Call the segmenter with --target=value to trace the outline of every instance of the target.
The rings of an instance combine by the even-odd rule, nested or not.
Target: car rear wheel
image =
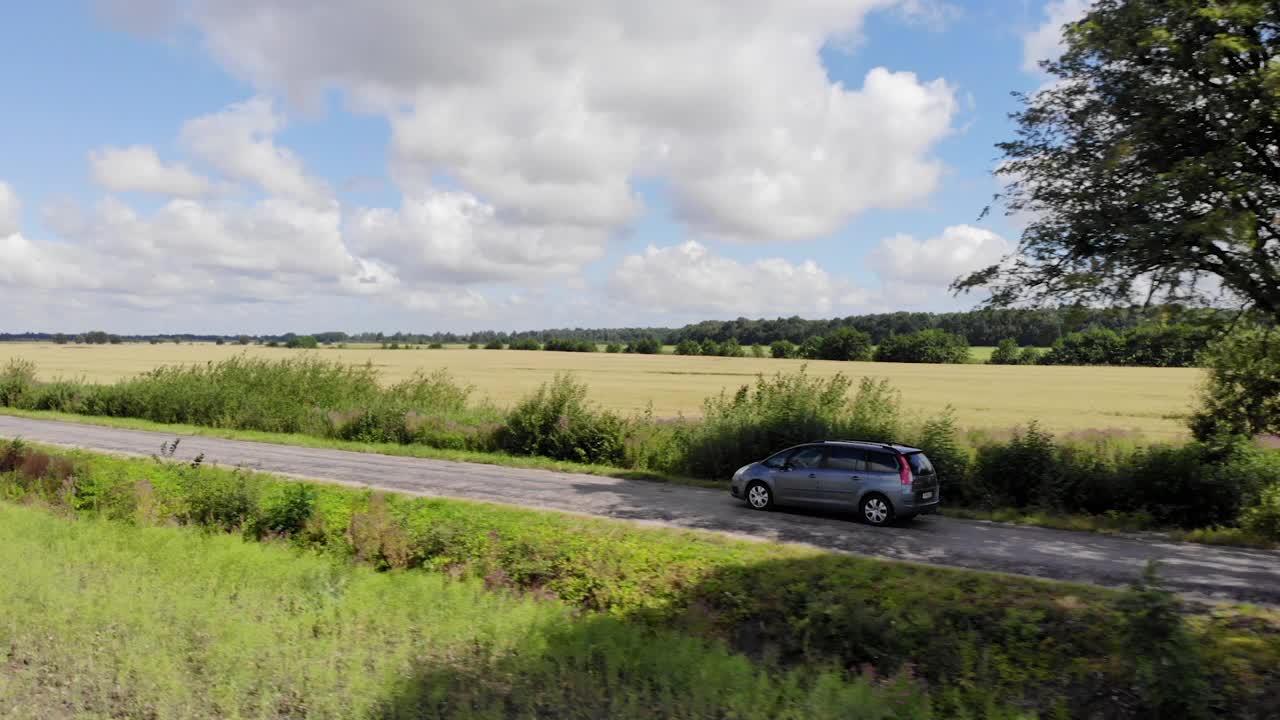
[[[894,518],[894,513],[891,503],[883,495],[871,494],[862,499],[860,506],[860,514],[863,520],[872,526],[884,526],[890,524]]]
[[[773,503],[772,493],[768,486],[761,482],[757,481],[752,483],[747,487],[745,495],[748,503],[753,509],[760,510],[766,510],[772,507]]]

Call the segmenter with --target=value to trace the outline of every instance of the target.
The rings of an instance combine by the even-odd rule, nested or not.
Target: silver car
[[[776,505],[804,506],[857,511],[861,518],[872,525],[883,526],[893,521],[936,512],[939,506],[940,494],[937,472],[922,450],[906,446],[856,441],[828,441],[790,447],[764,460],[744,466],[732,475],[731,494],[758,510],[766,510]]]

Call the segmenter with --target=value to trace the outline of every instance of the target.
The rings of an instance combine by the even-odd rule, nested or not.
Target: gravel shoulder
[[[874,528],[856,523],[851,516],[790,510],[759,513],[730,497],[727,491],[588,475],[269,444],[194,436],[180,436],[178,459],[204,454],[206,462],[418,495],[462,498],[579,513],[671,527],[721,532],[759,540],[799,543],[867,556],[1111,586],[1124,586],[1140,574],[1148,559],[1162,561],[1162,576],[1171,588],[1195,599],[1251,602],[1280,607],[1280,552],[1175,542],[1156,535],[1103,535],[932,516],[899,527]],[[150,455],[174,434],[0,416],[0,436],[118,454]]]

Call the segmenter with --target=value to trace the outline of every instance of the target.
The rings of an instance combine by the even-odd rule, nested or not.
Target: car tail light
[[[908,486],[913,483],[913,478],[909,463],[906,461],[905,457],[899,456],[898,460],[900,467],[900,473],[901,485]]]

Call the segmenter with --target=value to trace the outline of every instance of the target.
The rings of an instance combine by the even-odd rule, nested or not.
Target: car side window
[[[793,453],[794,451],[790,449],[776,453],[765,460],[761,463],[766,467],[777,469],[781,468],[785,465],[787,457]]]
[[[857,472],[865,470],[865,451],[855,448],[835,446],[828,449],[827,468],[843,471]]]
[[[899,468],[897,463],[896,456],[888,453],[873,451],[866,452],[867,462],[867,470],[871,472],[898,472]]]
[[[823,448],[819,447],[807,447],[796,451],[790,458],[788,462],[791,467],[798,469],[816,468],[821,464],[824,452]]]

